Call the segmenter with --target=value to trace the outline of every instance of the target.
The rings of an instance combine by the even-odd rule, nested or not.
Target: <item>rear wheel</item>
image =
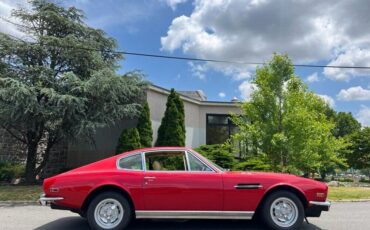
[[[304,208],[299,198],[293,193],[286,191],[277,191],[267,197],[262,206],[261,212],[263,221],[268,227],[272,229],[285,230],[299,229],[303,222],[304,216]]]
[[[108,229],[113,230],[124,229],[128,225],[132,218],[132,209],[129,203],[126,198],[119,194],[115,192],[105,192],[98,195],[93,199],[89,205],[87,212],[87,219],[91,228],[98,230],[104,230]]]

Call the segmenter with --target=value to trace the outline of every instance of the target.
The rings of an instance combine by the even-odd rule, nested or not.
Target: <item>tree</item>
[[[182,131],[184,136],[186,135],[185,118],[185,114],[183,101],[182,100],[179,95],[179,94],[176,93],[174,89],[171,89],[171,91],[170,96],[173,97],[174,101],[179,112],[180,118],[180,123]]]
[[[251,100],[243,103],[242,108],[242,116],[233,116],[233,121],[238,126],[239,132],[233,137],[240,142],[244,152],[245,160],[261,158],[261,162],[271,166],[273,171],[284,171],[296,173],[306,172],[327,171],[334,165],[344,165],[343,160],[338,155],[338,151],[344,147],[344,141],[336,138],[331,134],[335,124],[326,117],[327,107],[324,101],[313,93],[308,91],[306,86],[299,78],[294,75],[294,70],[291,61],[287,55],[280,55],[274,54],[272,60],[267,64],[256,70],[256,76],[253,82],[256,86],[254,92],[251,96]]]
[[[37,174],[41,172],[49,157],[51,148],[57,143],[64,139],[81,138],[91,138],[97,127],[112,125],[116,121],[125,117],[131,117],[136,115],[140,106],[136,101],[141,97],[145,85],[140,75],[136,73],[129,73],[119,77],[115,72],[122,56],[114,51],[116,47],[116,41],[108,36],[101,30],[91,28],[82,22],[83,12],[73,7],[66,9],[48,1],[40,0],[33,0],[31,2],[32,10],[22,9],[15,10],[12,15],[22,23],[18,28],[30,38],[23,40],[1,33],[0,42],[0,126],[16,139],[27,146],[26,177],[26,182],[33,182]],[[41,139],[46,141],[46,149],[41,154],[42,162],[37,162],[37,154]]]
[[[360,130],[361,129],[361,125],[353,116],[350,112],[346,113],[347,112],[339,112],[336,116],[335,120],[336,126],[335,124],[334,135],[337,137],[343,137],[351,134]]]
[[[185,133],[184,114],[183,103],[179,103],[180,99],[175,91],[174,89],[171,89],[171,93],[168,97],[166,105],[166,110],[163,118],[162,119],[161,124],[158,130],[158,137],[156,142],[156,146],[185,146]]]
[[[140,142],[142,147],[150,147],[152,146],[153,136],[152,138],[153,133],[151,124],[150,115],[150,111],[149,106],[147,102],[146,101],[142,107],[138,120],[137,130],[138,130],[140,138]]]
[[[350,134],[350,139],[351,145],[349,146],[349,150],[346,155],[347,161],[350,167],[357,169],[363,169],[370,168],[370,126],[356,132],[351,135]]]
[[[137,128],[129,128],[123,130],[118,141],[118,143],[116,149],[116,154],[118,154],[129,151],[141,148],[139,132],[138,132]]]

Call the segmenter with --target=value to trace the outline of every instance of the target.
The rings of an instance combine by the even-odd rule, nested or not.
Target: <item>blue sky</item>
[[[119,50],[166,55],[175,55],[202,58],[259,62],[268,61],[273,52],[287,52],[295,63],[329,65],[370,66],[370,31],[366,29],[370,20],[370,3],[363,1],[354,2],[342,0],[317,1],[289,0],[284,1],[260,0],[216,0],[212,1],[202,0],[191,1],[187,0],[69,0],[59,2],[65,6],[76,6],[86,13],[86,23],[91,26],[102,29],[118,41]],[[180,90],[203,90],[210,100],[228,101],[235,97],[246,100],[253,90],[251,82],[255,66],[228,65],[147,58],[125,55],[120,72],[135,70],[141,70],[152,83],[167,88],[174,88]],[[335,110],[350,112],[364,125],[370,126],[370,71],[346,70],[335,70],[324,68],[296,68],[296,73],[308,84],[309,88],[329,102]],[[0,5],[0,16],[6,16],[15,4],[27,4],[25,0],[4,0]],[[12,33],[12,28],[6,28],[10,25],[0,24],[0,31]]]

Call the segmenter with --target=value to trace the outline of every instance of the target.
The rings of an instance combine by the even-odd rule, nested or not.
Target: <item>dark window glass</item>
[[[212,124],[227,125],[228,123],[229,117],[224,115],[208,115],[208,124]]]
[[[148,170],[159,171],[185,171],[186,169],[186,161],[185,152],[181,151],[162,151],[160,152],[150,152],[145,154],[146,169]]]
[[[142,159],[141,154],[137,154],[135,155],[126,157],[119,160],[119,167],[125,169],[138,170],[142,170]]]
[[[210,115],[208,114],[206,120],[207,118],[206,135],[206,144],[221,144],[228,140],[231,136],[232,135],[237,132],[237,128],[232,122],[229,115],[215,114]]]
[[[202,162],[197,158],[195,157],[190,153],[188,153],[188,157],[190,169],[192,171],[204,171],[208,172],[213,170],[207,166],[207,165]]]

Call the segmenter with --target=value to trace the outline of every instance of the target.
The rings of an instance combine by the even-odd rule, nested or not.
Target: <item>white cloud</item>
[[[184,3],[188,2],[186,1],[188,0],[163,0],[161,1],[165,1],[167,5],[171,7],[172,10],[176,10],[177,6],[178,5]]]
[[[335,106],[335,100],[331,97],[327,95],[316,94],[325,101],[325,103],[327,103],[330,107],[334,108]]]
[[[370,91],[369,89],[365,89],[360,86],[355,86],[357,87],[352,87],[347,89],[343,89],[338,93],[337,97],[339,100],[346,101],[352,101],[356,100],[363,101],[370,100]]]
[[[359,111],[356,115],[357,120],[364,126],[365,126],[369,127],[370,125],[370,108],[364,105],[362,105]]]
[[[370,20],[370,1],[357,1],[335,0],[319,1],[293,0],[278,1],[272,0],[217,0],[213,1],[203,0],[196,0],[194,4],[194,11],[189,15],[183,15],[174,19],[169,27],[166,35],[161,38],[162,50],[170,52],[181,49],[183,53],[200,58],[209,58],[248,62],[268,60],[273,52],[288,53],[295,63],[312,63],[320,61],[334,65],[338,64],[355,65],[370,65],[370,30],[365,30]],[[331,69],[325,68],[324,75],[336,80],[344,80],[358,75],[369,76],[370,72],[345,69]],[[226,67],[219,64],[213,64],[209,67],[218,71]],[[238,74],[240,66],[226,65],[233,70],[234,75]],[[244,67],[248,71],[255,69],[252,67]],[[352,20],[347,20],[349,14]],[[353,64],[347,61],[352,60]]]
[[[370,48],[366,48],[362,49],[357,47],[351,47],[339,55],[327,65],[342,66],[370,66]],[[330,68],[324,68],[324,74],[328,77],[334,80],[343,80],[348,81],[350,78],[362,76],[363,77],[370,77],[370,70],[366,69],[354,69],[346,68],[348,69]]]
[[[308,76],[306,80],[308,80],[306,81],[310,83],[317,82],[319,81],[318,74],[317,72],[314,73]]]
[[[205,75],[208,69],[207,65],[205,64],[197,64],[193,62],[189,62],[190,70],[192,72],[193,76],[195,76],[200,79],[202,80],[205,79],[206,75]]]
[[[225,98],[226,94],[223,92],[221,92],[217,95],[221,98]]]
[[[24,36],[24,34],[20,31],[19,31],[15,25],[6,21],[7,20],[15,23],[16,24],[21,24],[21,22],[15,18],[11,17],[12,10],[20,7],[27,8],[29,7],[29,4],[27,0],[3,0],[1,1],[0,2],[0,32],[12,35],[13,36],[20,38]]]
[[[251,98],[252,93],[257,89],[257,86],[253,83],[246,81],[245,81],[241,83],[238,88],[240,92],[241,96],[244,100],[250,100]]]

